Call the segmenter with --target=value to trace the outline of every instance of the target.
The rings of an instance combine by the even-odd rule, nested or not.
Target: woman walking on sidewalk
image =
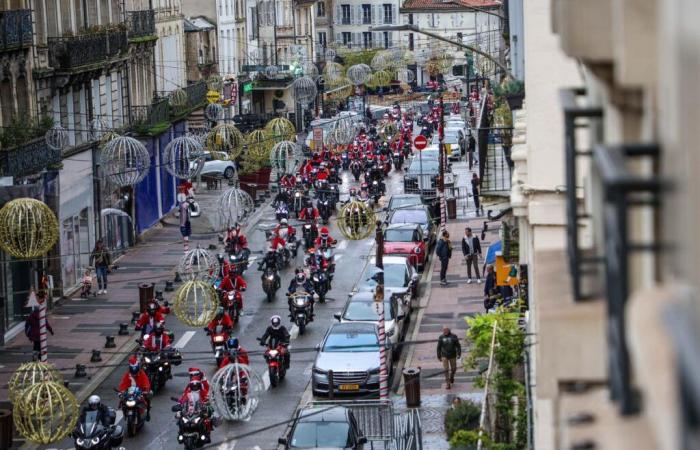
[[[98,283],[98,290],[97,294],[107,294],[107,273],[111,264],[109,252],[104,247],[102,239],[98,239],[95,245],[95,247],[90,257],[90,263],[95,266],[96,275]]]
[[[436,254],[440,260],[441,264],[440,273],[440,284],[444,285],[447,284],[446,275],[447,270],[449,261],[452,255],[452,245],[449,239],[449,234],[446,230],[442,232],[442,235],[437,244],[436,249]]]

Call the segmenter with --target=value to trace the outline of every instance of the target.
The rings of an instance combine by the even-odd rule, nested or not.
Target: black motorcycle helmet
[[[216,312],[216,316],[215,316],[217,320],[222,319],[224,315],[224,311],[223,307],[218,307]]]
[[[302,270],[298,272],[297,272],[295,276],[297,283],[301,284],[305,282],[306,280],[306,276],[303,270]]]
[[[150,316],[154,316],[158,309],[157,305],[153,302],[149,302],[147,306],[147,312]]]
[[[162,322],[160,322],[156,324],[154,328],[154,333],[155,335],[161,337],[164,331],[164,326]]]

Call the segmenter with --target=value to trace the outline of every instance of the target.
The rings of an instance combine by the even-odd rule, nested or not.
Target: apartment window
[[[390,37],[389,32],[385,31],[383,32],[384,48],[387,49],[390,47]]]
[[[346,4],[347,5],[341,5],[341,16],[342,24],[349,25],[351,22],[351,6]]]
[[[372,48],[372,32],[363,32],[363,45],[365,49],[369,49]]]
[[[325,49],[327,46],[327,39],[326,32],[318,32],[318,38],[317,40],[320,47]]]
[[[342,44],[348,46],[348,47],[351,46],[351,40],[352,40],[350,32],[343,32],[342,35]]]
[[[371,11],[372,9],[371,4],[363,4],[362,7],[362,18],[363,24],[371,24],[372,22],[372,16]]]
[[[389,24],[393,23],[393,5],[391,4],[383,4],[384,20],[384,24]]]
[[[326,13],[325,8],[325,3],[323,2],[318,2],[317,5],[317,16],[320,17],[325,17]]]

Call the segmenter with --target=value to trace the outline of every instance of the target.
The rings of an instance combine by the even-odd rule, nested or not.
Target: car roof
[[[376,332],[376,326],[374,323],[362,322],[345,322],[341,323],[337,322],[332,324],[329,328],[329,333],[334,332],[363,332],[365,333]]]
[[[398,223],[394,224],[390,224],[390,225],[386,227],[384,231],[386,231],[398,229],[405,229],[414,230],[420,226],[420,224],[414,223]],[[410,209],[412,208],[406,207],[400,208],[402,209]]]
[[[390,199],[390,200],[396,198],[419,198],[420,200],[420,196],[419,194],[415,194],[406,193],[402,194],[393,194]]]
[[[350,410],[343,406],[337,405],[331,406],[315,406],[304,408],[299,411],[299,421],[308,423],[311,422],[347,422],[349,413]]]
[[[374,302],[374,292],[370,291],[361,291],[354,294],[348,298],[348,303],[353,302]],[[393,294],[390,290],[385,290],[384,295],[384,300],[387,301],[391,299]]]
[[[388,256],[384,255],[382,259],[383,263],[386,264],[398,265],[399,264],[406,264],[407,258],[402,256]],[[374,256],[370,258],[369,262],[372,267],[374,267],[375,262],[375,258]]]

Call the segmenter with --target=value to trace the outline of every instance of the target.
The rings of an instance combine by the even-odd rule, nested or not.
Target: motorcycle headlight
[[[274,280],[274,275],[270,275],[266,278],[270,281]]]
[[[234,294],[233,293],[229,293],[228,295],[228,299],[231,300],[235,299],[234,298]]]
[[[313,282],[314,281],[318,282],[319,281],[319,277],[318,276],[314,276],[313,278]]]
[[[278,355],[278,351],[276,350],[271,350],[270,349],[269,354],[272,357],[276,357]]]
[[[193,422],[196,424],[200,422],[201,421],[201,417],[196,417]]]
[[[189,423],[189,419],[185,417],[182,417],[182,422],[185,424]]]
[[[294,301],[295,305],[299,307],[303,307],[304,306],[306,302],[304,298],[298,297],[296,297]]]
[[[373,185],[377,185],[379,183],[376,181],[377,180],[373,181]]]
[[[144,357],[144,361],[149,364],[152,362],[151,358],[147,357]]]
[[[298,191],[296,194],[295,192],[295,197],[300,197],[301,195]]]
[[[97,445],[100,441],[100,438],[99,437],[95,437],[91,440],[91,444],[93,445]]]
[[[81,438],[77,438],[76,440],[76,444],[79,446],[84,446],[85,440]]]
[[[136,404],[137,403],[133,400],[127,400],[126,402],[126,406],[129,407],[134,407]]]
[[[217,343],[219,343],[224,341],[224,337],[222,336],[215,336],[214,338],[214,342]]]

